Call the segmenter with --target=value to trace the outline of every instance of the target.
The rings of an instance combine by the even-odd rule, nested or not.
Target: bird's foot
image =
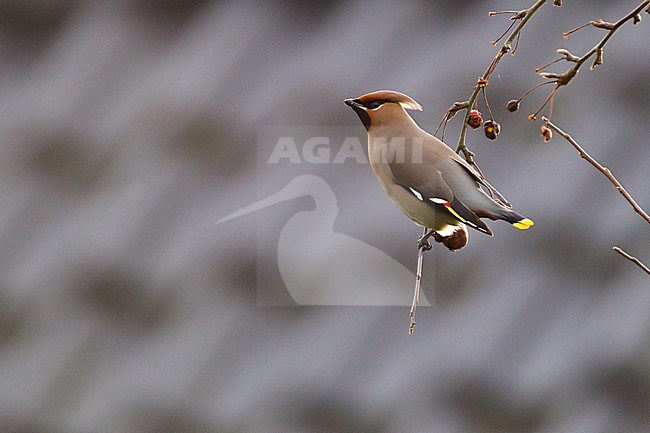
[[[422,249],[424,251],[428,251],[432,249],[432,246],[428,240],[433,234],[434,238],[437,233],[436,232],[432,230],[424,234],[418,238],[418,249]]]
[[[418,249],[423,249],[424,251],[428,251],[432,249],[432,246],[428,239],[424,239],[420,238],[418,241],[417,246],[418,244]]]

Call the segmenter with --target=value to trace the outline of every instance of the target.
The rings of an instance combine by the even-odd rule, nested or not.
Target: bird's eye
[[[380,101],[372,101],[370,104],[370,108],[373,109],[375,109],[382,105],[382,102]]]

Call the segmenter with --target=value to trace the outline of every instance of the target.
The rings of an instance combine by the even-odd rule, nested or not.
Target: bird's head
[[[422,106],[410,97],[400,92],[389,90],[382,90],[369,93],[355,99],[345,99],[345,104],[351,107],[359,116],[367,130],[372,126],[394,122],[403,121],[405,117],[410,118],[405,110],[408,109],[422,111]]]

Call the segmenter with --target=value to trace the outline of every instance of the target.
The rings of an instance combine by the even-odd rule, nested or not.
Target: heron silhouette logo
[[[298,305],[395,305],[403,306],[410,305],[414,273],[383,251],[348,235],[334,232],[334,222],[338,213],[337,198],[329,184],[319,176],[309,174],[296,176],[279,192],[235,212],[221,219],[219,224],[284,201],[303,196],[311,196],[315,202],[315,209],[308,211],[299,211],[287,221],[280,233],[277,254],[279,272],[289,294]],[[423,293],[419,305],[431,305]]]

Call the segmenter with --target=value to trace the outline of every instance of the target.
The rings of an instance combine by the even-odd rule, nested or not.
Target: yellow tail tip
[[[530,227],[534,225],[533,221],[527,218],[525,218],[515,223],[513,223],[513,226],[517,228],[522,230],[526,230]]]

